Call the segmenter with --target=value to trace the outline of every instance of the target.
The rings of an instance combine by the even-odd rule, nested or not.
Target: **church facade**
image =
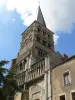
[[[22,92],[15,95],[14,99],[17,100],[67,100],[69,99],[70,100],[69,97],[66,99],[68,97],[65,95],[67,91],[68,92],[68,86],[70,86],[72,85],[70,84],[65,85],[67,86],[66,89],[65,88],[64,82],[62,83],[61,79],[67,83],[69,78],[68,73],[70,74],[70,69],[74,75],[75,70],[73,70],[75,65],[75,60],[75,56],[68,58],[68,56],[64,54],[65,55],[62,55],[54,50],[54,44],[53,35],[54,33],[47,28],[40,7],[39,8],[37,19],[37,21],[34,21],[22,34],[22,40],[20,44],[20,49],[18,53],[17,58],[13,59],[12,62],[11,68],[15,68],[16,70],[16,77],[18,84],[19,87],[21,88]],[[74,94],[72,94],[74,87],[70,87],[69,87],[70,95],[70,97],[73,100],[75,100],[74,96],[75,96]],[[63,74],[64,80],[62,77],[62,72]],[[72,68],[71,64],[73,64],[74,65]],[[72,86],[74,86],[74,82]],[[72,91],[70,91],[71,89],[72,88]],[[68,95],[69,95],[69,93],[66,94]],[[67,69],[67,73],[66,71]],[[63,87],[64,89],[62,89]],[[65,96],[63,96],[64,94]],[[65,77],[66,76],[68,77]]]

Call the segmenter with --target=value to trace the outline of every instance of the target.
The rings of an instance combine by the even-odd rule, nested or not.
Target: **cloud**
[[[70,1],[66,0],[45,0],[47,1],[44,0],[44,4],[43,5],[43,0],[41,0],[41,8],[42,8],[44,13],[43,13],[47,24],[49,28],[50,28],[54,31],[60,30],[65,32],[69,32],[71,28],[73,22],[74,24],[75,21],[75,9],[74,11],[75,7],[75,0],[68,0]],[[47,5],[47,8],[43,6]]]
[[[59,36],[55,34],[54,35],[54,40],[55,46],[57,43],[58,38],[59,40]]]
[[[0,0],[0,7],[7,1],[5,0]]]
[[[46,22],[48,28],[55,32],[59,30],[60,31],[62,31],[70,33],[72,25],[73,22],[74,24],[75,20],[75,9],[74,11],[75,7],[75,0],[40,0],[40,5],[44,16],[44,18]],[[20,15],[24,23],[24,25],[28,26],[29,25],[33,22],[36,18],[38,7],[38,2],[39,0],[6,0],[6,5],[9,11],[10,10],[16,10]],[[58,37],[56,35],[55,39],[57,42]]]
[[[24,25],[28,26],[36,19],[37,13],[36,15],[38,6],[38,0],[30,0],[32,1],[28,0],[7,0],[6,5],[7,5],[7,9],[10,10],[16,10],[20,15],[24,23]]]
[[[3,0],[0,0],[0,7],[3,3]]]

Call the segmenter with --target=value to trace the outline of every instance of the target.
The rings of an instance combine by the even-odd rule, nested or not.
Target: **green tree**
[[[2,67],[6,64],[8,64],[8,61],[3,60],[5,61],[0,61],[0,100],[7,100],[5,99],[9,96],[14,96],[14,95],[16,91],[20,91],[19,86],[18,88],[17,82],[15,78],[15,71],[6,69]]]
[[[1,62],[0,60],[0,87],[2,87],[4,79],[4,75],[7,71],[8,73],[8,69],[3,68],[4,65],[9,63],[9,61],[2,60]]]

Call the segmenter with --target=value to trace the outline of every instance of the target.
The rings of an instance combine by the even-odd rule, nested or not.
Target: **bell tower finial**
[[[40,5],[40,0],[38,1],[39,7]]]
[[[39,6],[38,10],[37,21],[45,27],[46,27],[45,21],[40,7],[40,3],[39,1]]]

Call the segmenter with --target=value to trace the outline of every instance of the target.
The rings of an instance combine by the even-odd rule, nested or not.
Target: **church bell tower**
[[[31,65],[35,63],[46,55],[52,52],[54,52],[54,45],[53,36],[53,32],[49,30],[46,26],[46,24],[41,10],[40,6],[39,6],[37,18],[37,20],[32,23],[22,34],[22,40],[20,46],[20,51],[19,51],[17,59],[17,63],[21,62],[23,60],[25,64],[26,62],[27,67],[26,65],[26,69],[29,68],[30,68]]]
[[[58,52],[55,52],[55,50],[54,50],[54,41],[53,41],[53,35],[54,33],[47,28],[41,9],[40,9],[40,6],[38,10],[37,20],[34,21],[22,34],[22,39],[20,44],[20,49],[17,56],[17,58],[13,59],[12,67],[11,68],[13,68],[13,66],[15,66],[14,69],[16,69],[16,79],[17,79],[18,85],[21,88],[23,96],[22,97],[24,96],[24,98],[22,100],[41,100],[41,99],[38,99],[40,97],[41,98],[41,96],[39,96],[40,94],[38,95],[38,98],[32,99],[33,98],[33,94],[35,94],[34,97],[37,97],[37,93],[43,93],[43,92],[39,92],[39,87],[37,87],[37,89],[36,89],[36,86],[40,86],[39,83],[41,83],[41,87],[42,87],[43,84],[43,89],[45,89],[44,91],[45,91],[45,94],[42,94],[42,97],[44,97],[44,95],[45,95],[46,98],[45,99],[42,99],[42,100],[47,100],[48,98],[47,98],[47,95],[46,96],[47,92],[49,91],[47,90],[49,86],[50,87],[50,84],[47,83],[50,81],[50,70],[49,69],[50,69],[50,67],[53,67],[58,64],[58,63],[62,61],[62,56]],[[35,88],[33,88],[33,90],[31,88],[35,86]],[[35,83],[37,84],[35,85]],[[42,88],[40,88],[40,89],[42,89]],[[33,90],[35,90],[35,92]],[[42,90],[40,90],[40,91],[42,91]],[[46,56],[46,55],[48,55]],[[34,82],[34,81],[36,81]],[[31,95],[32,94],[32,96]],[[48,54],[49,54],[49,55]],[[50,89],[49,89],[50,90]],[[32,90],[32,91],[31,90]],[[37,90],[37,91],[36,91]],[[26,98],[26,99],[25,99]],[[27,99],[28,98],[28,99]],[[18,99],[17,100],[18,100]]]

